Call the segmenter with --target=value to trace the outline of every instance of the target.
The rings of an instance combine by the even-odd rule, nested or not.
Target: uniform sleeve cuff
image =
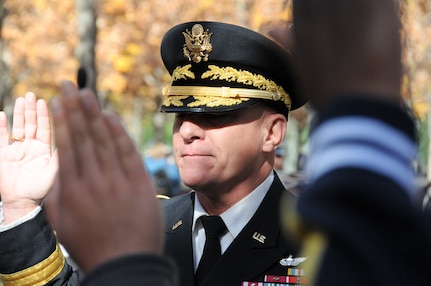
[[[377,101],[359,99],[339,102],[330,107],[319,115],[317,123],[313,129],[310,140],[310,158],[307,164],[307,172],[310,182],[314,181],[332,171],[343,168],[358,168],[371,171],[390,179],[400,185],[403,189],[412,194],[416,192],[416,175],[412,163],[417,155],[415,124],[404,108]]]
[[[26,215],[17,220],[12,223],[6,225],[4,222],[3,204],[4,203],[0,202],[0,232],[3,232],[11,229],[34,218],[35,218],[42,208],[39,206],[37,207],[32,211]]]

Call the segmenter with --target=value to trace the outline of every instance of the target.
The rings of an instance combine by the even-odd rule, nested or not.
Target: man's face
[[[267,131],[266,119],[268,112],[258,106],[244,110],[216,114],[194,113],[177,113],[173,129],[173,143],[175,160],[179,168],[181,178],[184,184],[197,191],[202,191],[216,189],[222,192],[231,189],[239,184],[245,184],[249,181],[254,179],[261,169],[265,159],[262,153],[262,148]]]

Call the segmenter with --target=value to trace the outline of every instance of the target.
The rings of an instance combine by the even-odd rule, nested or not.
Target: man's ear
[[[264,143],[262,148],[264,152],[272,152],[280,145],[283,140],[285,136],[287,125],[287,120],[285,116],[279,113],[272,113],[267,115],[265,126],[267,132]]]

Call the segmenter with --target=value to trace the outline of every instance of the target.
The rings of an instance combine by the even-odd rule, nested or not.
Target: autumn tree
[[[76,52],[76,56],[79,62],[80,71],[78,75],[80,77],[76,80],[82,81],[82,83],[78,82],[84,86],[91,89],[97,94],[96,84],[97,74],[95,60],[95,52],[97,35],[96,18],[96,0],[75,0],[77,19],[77,31],[79,39],[75,52]]]
[[[49,98],[58,93],[60,82],[65,79],[74,79],[78,64],[74,52],[77,41],[77,36],[74,7],[72,1],[42,0],[21,0],[19,1],[6,1],[5,6],[8,10],[8,15],[5,20],[3,28],[3,38],[9,54],[8,63],[10,67],[10,76],[15,84],[12,90],[12,96],[21,96],[28,91],[33,91],[40,97]]]
[[[9,111],[8,113],[10,114],[12,100],[10,94],[11,89],[13,84],[9,76],[10,72],[9,67],[5,61],[7,55],[3,38],[3,25],[5,18],[7,15],[7,10],[4,5],[4,0],[0,0],[0,53],[1,57],[0,58],[0,109],[3,110]]]
[[[407,0],[401,2],[403,10],[404,40],[405,48],[404,52],[405,58],[405,76],[403,93],[412,107],[418,122],[420,145],[420,155],[417,160],[418,170],[431,180],[431,168],[429,168],[431,149],[429,137],[431,132],[430,114],[429,110],[431,103],[431,43],[429,39],[431,36],[431,5],[429,0]]]
[[[162,37],[169,28],[181,22],[198,20],[219,21],[241,25],[260,31],[274,22],[291,20],[291,0],[205,0],[192,2],[188,1],[134,0],[79,0],[71,1],[49,0],[21,0],[4,2],[9,14],[4,19],[1,36],[2,57],[10,68],[9,73],[10,82],[15,83],[11,92],[12,96],[22,95],[27,91],[32,90],[40,97],[49,98],[58,93],[58,84],[65,79],[76,79],[76,73],[80,65],[94,68],[94,81],[90,84],[107,103],[103,106],[120,114],[138,144],[142,147],[153,138],[169,142],[171,116],[158,113],[162,88],[170,83],[170,78],[163,66],[159,50]],[[431,26],[429,0],[406,0],[401,2],[404,6],[405,31],[407,42],[406,61],[409,67],[406,71],[404,90],[409,97],[416,113],[424,118],[428,112],[430,88],[430,30]],[[292,113],[292,118],[300,121],[308,118],[306,113]],[[2,83],[0,88],[6,88],[6,84]],[[295,121],[291,120],[291,127]]]

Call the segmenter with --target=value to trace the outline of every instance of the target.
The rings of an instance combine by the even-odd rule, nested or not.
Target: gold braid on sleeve
[[[63,254],[58,244],[57,245],[55,251],[47,258],[37,264],[25,269],[15,273],[7,274],[0,274],[0,280],[4,286],[40,286],[45,285],[57,276],[62,270],[65,264],[65,259]]]

